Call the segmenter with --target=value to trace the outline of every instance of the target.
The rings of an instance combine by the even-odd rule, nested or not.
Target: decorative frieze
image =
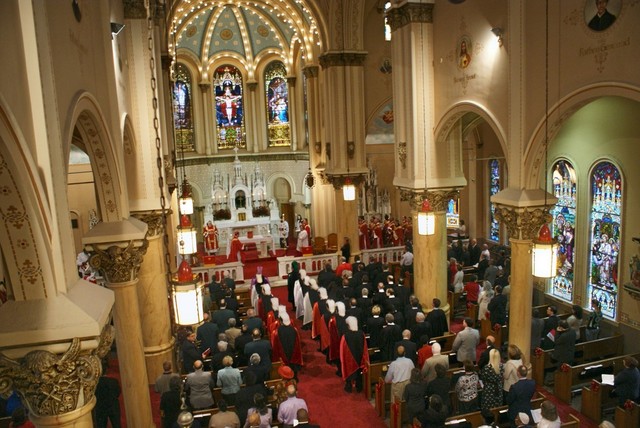
[[[335,189],[341,189],[344,185],[347,178],[349,178],[353,184],[357,187],[364,183],[365,177],[363,174],[336,175],[330,175],[322,172],[320,173],[323,184],[332,184]]]
[[[319,57],[320,64],[323,69],[336,66],[363,66],[365,60],[367,56],[367,53],[361,52],[329,52],[324,54]]]
[[[433,23],[433,4],[431,3],[420,4],[412,3],[408,3],[398,8],[393,8],[386,12],[387,21],[390,26],[392,32],[402,27],[414,22],[421,23]]]
[[[500,205],[496,206],[495,216],[498,221],[507,228],[509,236],[516,239],[527,239],[531,240],[537,237],[541,226],[546,223],[548,223],[552,220],[552,216],[548,213],[548,208],[543,207],[537,208],[517,208]]]
[[[4,396],[10,395],[12,390],[16,390],[24,403],[28,406],[30,412],[37,416],[50,416],[61,415],[79,409],[92,400],[98,380],[102,372],[101,360],[106,356],[110,349],[114,336],[114,328],[110,325],[106,325],[101,334],[98,347],[91,350],[82,350],[81,338],[73,338],[68,350],[62,356],[43,350],[31,351],[22,358],[14,360],[0,354],[0,394]]]
[[[398,188],[401,200],[408,202],[413,209],[418,210],[422,209],[422,203],[426,198],[428,201],[432,211],[436,212],[440,211],[443,212],[447,210],[449,200],[459,198],[459,191],[455,189],[430,191],[425,191],[421,190]]]
[[[306,78],[314,78],[318,77],[319,71],[319,67],[314,65],[312,66],[307,66],[303,68],[303,73]]]
[[[129,282],[136,279],[141,264],[148,247],[148,240],[146,238],[142,240],[134,240],[121,243],[127,246],[112,245],[105,249],[100,248],[97,244],[89,246],[88,250],[92,252],[89,262],[91,267],[102,272],[107,282],[111,284]]]
[[[147,224],[148,228],[147,237],[150,238],[156,237],[162,235],[164,230],[164,223],[161,211],[141,211],[139,212],[132,212],[131,215],[141,221]],[[165,215],[169,216],[172,214],[171,210],[167,210]]]

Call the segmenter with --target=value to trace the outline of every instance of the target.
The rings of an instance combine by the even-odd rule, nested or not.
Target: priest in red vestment
[[[216,253],[219,247],[218,235],[218,231],[216,226],[214,225],[212,221],[208,221],[203,231],[204,243],[205,252],[208,254]]]
[[[272,361],[282,361],[284,365],[289,366],[294,370],[294,377],[297,381],[297,375],[303,363],[302,356],[301,344],[298,330],[292,325],[288,314],[286,311],[280,314],[281,320],[280,326],[275,330],[272,336]]]
[[[369,249],[369,229],[367,224],[363,216],[358,217],[359,241],[359,246],[360,250]]]
[[[340,354],[342,377],[345,382],[344,390],[347,392],[352,392],[354,381],[357,392],[361,392],[363,386],[362,377],[362,373],[368,365],[369,361],[368,349],[364,333],[358,329],[358,323],[357,318],[350,316],[345,320],[348,328],[341,340],[340,347]]]
[[[241,249],[242,251],[243,246],[239,238],[239,232],[236,231],[230,243],[230,247],[228,257],[228,262],[236,262],[241,259],[240,255]]]

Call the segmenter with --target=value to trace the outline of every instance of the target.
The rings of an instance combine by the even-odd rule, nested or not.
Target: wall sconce
[[[347,141],[347,151],[349,159],[353,159],[353,158],[355,151],[355,144],[353,141],[349,141],[348,143]]]
[[[112,34],[112,39],[116,36],[124,29],[125,25],[125,24],[116,23],[111,21],[110,26]]]
[[[495,27],[491,29],[491,31],[498,39],[498,43],[499,47],[502,47],[503,45],[503,31],[502,29],[498,27]]]

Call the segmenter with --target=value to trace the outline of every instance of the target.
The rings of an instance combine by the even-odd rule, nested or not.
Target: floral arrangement
[[[215,221],[216,220],[227,220],[231,219],[231,214],[230,210],[225,208],[226,209],[221,209],[214,211],[213,216]]]
[[[270,212],[268,207],[264,206],[260,206],[258,207],[254,207],[252,211],[254,217],[262,217],[269,216]]]

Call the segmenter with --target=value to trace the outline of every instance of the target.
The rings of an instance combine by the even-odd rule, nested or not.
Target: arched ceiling
[[[286,67],[290,68],[298,54],[307,62],[312,62],[321,43],[318,33],[318,25],[308,5],[308,0],[182,0],[177,2],[173,10],[170,30],[178,50],[178,55],[182,52],[198,59],[205,74],[207,66],[220,57],[234,57],[244,63],[251,74],[260,58],[267,55],[275,55],[280,56]],[[172,40],[170,50],[175,51]]]

